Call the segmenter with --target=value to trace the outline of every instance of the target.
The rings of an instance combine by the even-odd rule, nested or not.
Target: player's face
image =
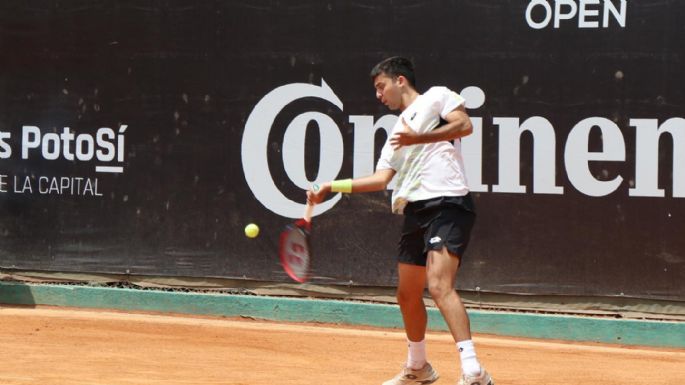
[[[399,78],[393,78],[384,74],[380,74],[374,78],[374,87],[376,91],[376,98],[391,110],[398,110],[401,105],[401,90]]]

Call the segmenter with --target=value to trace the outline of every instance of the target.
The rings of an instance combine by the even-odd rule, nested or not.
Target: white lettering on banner
[[[11,175],[4,174],[0,176],[0,193],[9,193],[11,188],[11,193],[16,194],[27,194],[54,195],[86,196],[103,197],[103,193],[99,189],[98,178],[94,178],[66,176],[47,176],[21,175]]]
[[[565,151],[565,164],[570,182],[581,192],[587,195],[596,197],[608,195],[617,189],[623,179],[620,175],[609,181],[601,181],[596,179],[589,170],[589,161],[625,161],[625,146],[624,139],[618,126],[613,122],[605,118],[593,117],[579,122],[570,132],[567,141]],[[602,152],[588,152],[589,137],[591,129],[596,126],[601,129],[604,148]]]
[[[49,195],[80,195],[103,196],[98,190],[98,179],[85,178],[79,177],[50,177],[42,176],[38,178],[38,190],[40,194]],[[28,182],[28,178],[24,183]]]
[[[10,145],[6,142],[6,140],[11,138],[11,133],[9,132],[1,132],[0,130],[0,159],[9,159],[12,155],[12,149]]]
[[[555,161],[556,137],[554,129],[547,119],[540,117],[531,117],[519,126],[519,118],[494,118],[493,123],[499,126],[499,171],[498,184],[493,186],[493,192],[510,193],[526,193],[526,187],[520,184],[520,137],[525,130],[533,134],[534,139],[533,192],[544,194],[563,194],[563,187],[556,186],[556,174]]]
[[[461,148],[464,161],[468,166],[466,169],[466,178],[469,184],[470,191],[477,192],[489,192],[489,186],[482,184],[482,173],[483,123],[483,119],[478,117],[471,117],[473,128],[472,134],[462,138]],[[463,89],[460,94],[465,100],[465,109],[479,109],[485,102],[485,93],[478,87],[471,86]]]
[[[32,181],[31,177],[27,176],[26,175],[23,179],[23,183],[21,183],[21,187],[19,187],[20,185],[20,179],[18,176],[14,176],[14,193],[21,193],[19,194],[27,193],[27,192],[32,195],[33,191],[31,180]]]
[[[57,160],[62,158],[68,161],[76,160],[86,162],[96,159],[101,162],[111,162],[115,160],[119,163],[124,162],[125,146],[124,136],[128,125],[121,125],[116,134],[113,129],[106,127],[99,128],[94,136],[88,133],[83,133],[76,135],[72,133],[69,127],[64,127],[61,135],[53,132],[42,134],[39,127],[26,125],[22,127],[21,154],[22,159],[28,159],[33,153],[37,153],[46,160]],[[9,158],[12,153],[11,148],[3,139],[10,139],[11,133],[0,132],[0,158],[5,159]],[[96,165],[95,172],[123,173],[123,166],[108,166]]]
[[[305,112],[294,119],[287,128],[285,134],[283,142],[283,156],[285,171],[295,185],[303,189],[308,189],[312,184],[305,176],[305,155],[304,148],[306,129],[309,122],[314,121],[318,124],[320,136],[320,153],[328,156],[327,161],[319,163],[320,168],[317,174],[317,180],[329,180],[335,178],[341,168],[343,160],[343,151],[335,151],[343,148],[343,139],[336,123],[327,115],[317,112]],[[337,149],[332,151],[326,151],[326,149]]]
[[[276,117],[285,106],[300,98],[313,97],[328,101],[342,110],[342,102],[322,79],[322,86],[298,83],[281,86],[270,92],[259,101],[247,119],[241,147],[243,171],[248,184],[258,200],[268,209],[284,217],[295,218],[302,216],[305,204],[287,199],[275,184],[267,161],[268,137]],[[492,193],[527,193],[527,186],[521,184],[520,172],[521,164],[520,158],[521,136],[525,133],[533,136],[532,194],[564,194],[564,187],[557,185],[557,164],[556,160],[557,136],[555,129],[549,120],[540,116],[532,116],[522,122],[519,117],[492,117],[492,123],[498,130],[498,182],[492,186]],[[311,183],[332,180],[340,177],[344,153],[342,130],[328,115],[312,111],[299,114],[286,128],[282,145],[283,163],[287,176],[298,188],[307,189]],[[582,194],[593,197],[605,196],[616,191],[624,181],[624,175],[603,175],[601,180],[590,171],[590,162],[624,162],[626,158],[626,146],[622,131],[613,121],[602,117],[590,117],[580,121],[570,131],[564,147],[564,164],[569,181]],[[630,126],[635,128],[636,141],[635,156],[635,185],[629,189],[629,196],[664,197],[666,192],[658,186],[659,139],[667,132],[673,139],[673,197],[685,198],[685,118],[671,118],[661,124],[655,119],[630,119]],[[376,160],[374,138],[379,129],[389,133],[398,118],[394,115],[385,115],[375,121],[373,116],[350,115],[348,120],[353,126],[354,141],[352,157],[354,178],[373,174]],[[471,117],[474,133],[462,139],[462,150],[470,189],[474,192],[488,192],[490,186],[482,183],[484,122],[482,117]],[[309,122],[317,123],[321,139],[319,171],[314,181],[306,180],[304,158],[306,128]],[[485,93],[478,87],[465,87],[460,93],[466,99],[466,109],[478,109],[485,103]],[[590,131],[596,127],[601,131],[603,149],[597,153],[589,151]],[[334,206],[340,198],[338,194],[315,208],[315,215],[321,214]]]
[[[561,27],[562,21],[568,21],[577,18],[577,27],[583,29],[596,29],[600,28],[599,18],[601,10],[602,19],[601,28],[608,28],[610,24],[610,17],[614,19],[620,27],[625,28],[627,17],[627,0],[617,0],[619,4],[618,9],[613,0],[553,0],[554,5],[552,7],[551,0],[531,0],[526,9],[526,20],[529,26],[534,29],[542,29],[548,27],[552,21],[553,28],[557,29]]]
[[[641,196],[662,197],[666,196],[664,190],[658,187],[658,158],[659,138],[664,133],[669,133],[673,139],[673,162],[672,166],[673,184],[673,197],[685,198],[685,118],[673,118],[666,121],[660,127],[656,119],[630,119],[630,126],[636,128],[636,164],[635,187],[629,190],[629,196]]]
[[[307,97],[314,97],[328,101],[342,110],[344,105],[322,78],[321,87],[304,83],[288,84],[275,89],[263,97],[254,108],[246,122],[242,140],[241,155],[244,174],[248,185],[259,201],[268,209],[280,215],[291,218],[301,217],[304,210],[304,203],[298,203],[286,197],[275,184],[269,168],[267,158],[268,136],[277,114],[286,106],[296,100]],[[322,131],[334,128],[340,138],[340,130],[332,120],[322,118],[322,114],[308,114],[303,117],[299,116],[289,125],[284,138],[288,140],[288,149],[283,151],[284,163],[288,176],[294,178],[293,183],[302,188],[307,187],[309,184],[334,179],[340,171],[343,150],[342,146],[321,152],[319,173],[314,181],[307,181],[304,173],[304,128],[310,120],[325,124],[319,127],[322,139],[322,149],[325,144],[341,145],[342,141],[333,138],[336,134]],[[317,215],[333,207],[342,196],[338,194],[331,199],[314,207],[313,215]],[[290,163],[298,164],[303,170],[294,170]],[[289,134],[288,130],[296,131]]]

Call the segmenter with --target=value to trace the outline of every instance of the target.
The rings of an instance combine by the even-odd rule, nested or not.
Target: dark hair
[[[416,88],[416,84],[413,64],[409,59],[398,56],[390,57],[383,60],[374,66],[370,74],[371,78],[373,79],[379,75],[384,74],[394,79],[401,75],[407,79],[412,88]]]

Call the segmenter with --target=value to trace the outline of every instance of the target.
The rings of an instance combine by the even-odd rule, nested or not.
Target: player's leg
[[[455,341],[471,340],[470,326],[470,322],[462,301],[458,294],[454,289],[454,285],[459,265],[460,257],[452,254],[444,247],[442,249],[429,251],[427,265],[427,276],[429,292],[444,318]]]
[[[404,323],[405,332],[409,341],[419,342],[424,340],[427,322],[427,315],[423,295],[426,284],[426,267],[404,263],[398,263],[398,277],[397,300],[400,308]]]
[[[440,311],[457,345],[459,351],[463,374],[460,384],[468,385],[478,383],[484,385],[495,385],[487,372],[482,368],[477,358],[471,335],[469,318],[464,305],[454,286],[460,262],[460,257],[448,251],[446,246],[439,250],[433,250],[428,253],[427,268],[427,276],[429,292]]]
[[[398,278],[397,299],[401,312],[409,347],[407,366],[414,369],[420,369],[426,361],[425,354],[425,334],[427,322],[427,315],[423,297],[426,284],[426,258],[424,238],[424,232],[415,216],[406,216],[398,251]]]
[[[438,379],[438,375],[426,360],[425,339],[425,334],[427,322],[427,315],[423,298],[426,281],[426,270],[425,266],[403,263],[398,263],[398,281],[397,298],[403,319],[408,342],[408,352],[407,361],[401,372],[392,379],[383,383],[383,385],[405,385],[430,384]]]
[[[405,224],[399,245],[398,266],[398,279],[397,300],[400,307],[408,342],[408,351],[407,360],[400,373],[382,385],[408,385],[429,384],[437,380],[439,376],[433,369],[426,359],[425,340],[425,334],[427,322],[427,315],[423,297],[426,281],[425,258],[423,236],[423,231],[415,226],[416,222],[409,219]]]
[[[470,322],[464,306],[454,287],[462,256],[468,246],[471,230],[475,222],[475,213],[457,205],[445,205],[439,208],[438,214],[434,215],[424,235],[425,246],[428,250],[426,263],[427,269],[427,278],[429,292],[444,318],[455,341],[459,342],[471,339]]]

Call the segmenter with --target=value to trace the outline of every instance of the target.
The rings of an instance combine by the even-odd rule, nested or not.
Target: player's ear
[[[404,86],[408,84],[407,81],[406,77],[405,77],[402,75],[398,75],[396,79],[398,86]]]

